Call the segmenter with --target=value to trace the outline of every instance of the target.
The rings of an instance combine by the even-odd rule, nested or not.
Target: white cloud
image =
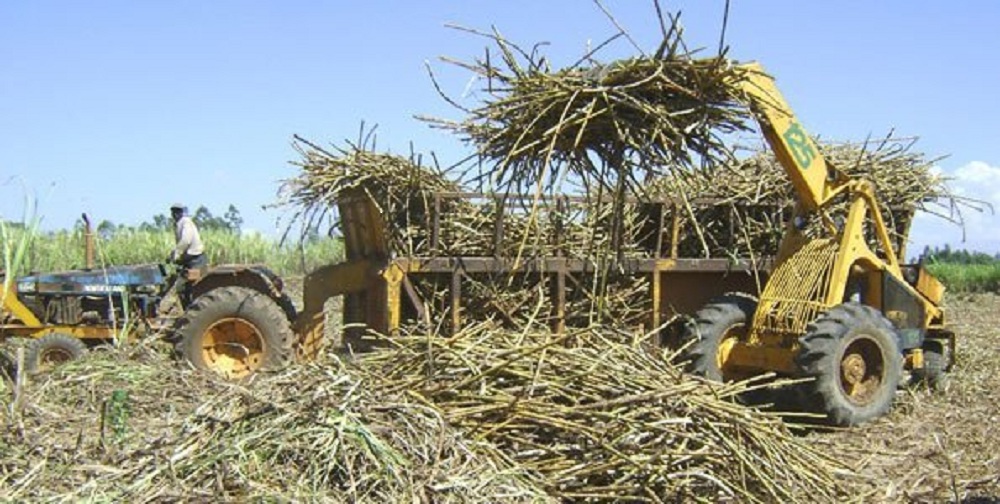
[[[964,229],[958,225],[928,214],[918,214],[910,234],[911,242],[909,256],[919,253],[925,245],[941,247],[947,244],[954,248],[962,248],[995,254],[1000,251],[1000,218],[988,208],[978,211],[972,208],[962,207],[960,216]],[[994,166],[982,161],[974,161],[951,171],[937,167],[932,168],[932,173],[940,174],[948,179],[947,185],[952,193],[963,198],[989,203],[996,209],[1000,209],[1000,166]]]
[[[976,183],[991,184],[994,186],[1000,186],[1000,167],[995,167],[980,161],[974,161],[955,170],[954,177],[958,180],[964,183]]]

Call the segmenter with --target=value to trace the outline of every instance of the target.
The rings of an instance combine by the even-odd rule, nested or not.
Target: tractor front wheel
[[[66,334],[56,333],[51,333],[30,342],[25,355],[25,370],[30,373],[44,372],[50,370],[59,365],[82,357],[88,349],[85,343],[79,339]]]
[[[853,426],[869,421],[885,414],[891,407],[902,373],[902,354],[897,336],[890,322],[873,308],[855,303],[846,303],[832,308],[808,326],[806,334],[800,338],[800,348],[796,361],[803,376],[814,380],[804,384],[809,406],[826,415],[829,423],[838,426]]]
[[[176,352],[199,369],[208,370],[231,379],[242,378],[259,371],[277,370],[286,366],[293,360],[295,338],[284,309],[268,295],[249,288],[233,286],[214,289],[198,297],[177,321],[173,331],[177,339]]]

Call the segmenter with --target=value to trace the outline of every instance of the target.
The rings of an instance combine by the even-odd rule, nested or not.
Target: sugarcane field
[[[726,43],[731,2],[718,2],[725,15],[714,48],[692,44],[680,12],[667,0],[649,0],[646,20],[658,36],[652,48],[639,44],[615,15],[620,3],[580,2],[609,28],[567,58],[549,57],[547,43],[509,39],[501,26],[445,25],[469,59],[444,55],[423,64],[425,81],[392,81],[393,86],[428,86],[448,111],[410,118],[462,147],[458,153],[398,138],[364,117],[351,130],[288,133],[284,163],[262,208],[282,213],[279,236],[258,255],[239,250],[247,243],[202,231],[208,264],[186,265],[172,249],[182,226],[162,219],[148,257],[125,256],[143,247],[111,244],[127,231],[93,226],[86,212],[65,241],[48,246],[38,218],[17,225],[0,213],[3,260],[0,268],[0,498],[2,502],[355,502],[466,503],[617,502],[1000,503],[1000,284],[968,289],[914,246],[924,218],[960,228],[993,211],[990,202],[955,186],[917,136],[858,125],[862,138],[832,139],[817,112],[795,109],[802,96],[767,60],[737,60]],[[341,68],[344,80],[373,80],[365,102],[383,100],[371,67]],[[252,191],[245,185],[225,186],[206,171],[199,181],[228,192]],[[56,249],[73,255],[73,269],[45,261]]]

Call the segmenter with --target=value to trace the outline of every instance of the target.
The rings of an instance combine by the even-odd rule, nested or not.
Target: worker
[[[192,218],[186,215],[186,208],[183,204],[175,203],[170,208],[173,221],[175,225],[175,247],[170,253],[168,261],[175,263],[185,269],[196,269],[204,267],[207,263],[204,254],[204,248],[200,238],[200,234],[196,225]]]
[[[172,217],[175,227],[175,246],[168,256],[167,261],[178,265],[177,280],[174,287],[182,299],[182,303],[186,305],[190,281],[196,280],[207,265],[207,260],[204,254],[204,249],[197,226],[191,217],[186,214],[186,207],[180,203],[175,203],[170,208]]]

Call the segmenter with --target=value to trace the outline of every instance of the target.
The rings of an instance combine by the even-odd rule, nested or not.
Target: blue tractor
[[[93,267],[91,234],[87,225],[87,267],[79,270],[31,274],[7,280],[0,273],[0,280],[6,287],[0,290],[0,342],[9,336],[30,338],[25,355],[25,367],[28,372],[40,371],[59,363],[78,358],[92,346],[113,343],[116,339],[161,336],[173,343],[177,356],[199,368],[212,371],[229,378],[241,378],[259,371],[284,367],[294,359],[296,339],[291,327],[296,315],[291,299],[284,293],[282,279],[266,267],[258,265],[224,265],[188,272],[186,292],[173,292],[177,273],[164,264]]]

